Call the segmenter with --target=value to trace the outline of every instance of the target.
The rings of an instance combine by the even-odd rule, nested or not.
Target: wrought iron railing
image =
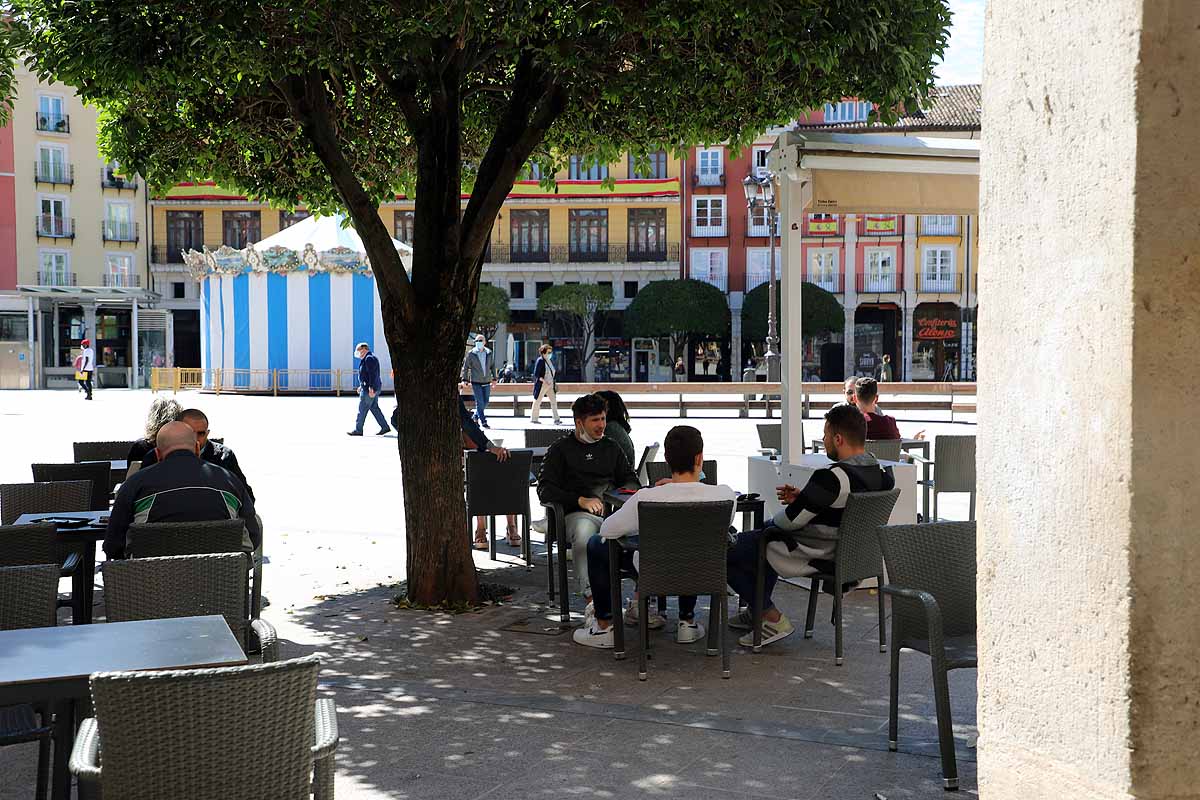
[[[70,119],[68,114],[59,114],[35,112],[36,124],[36,130],[46,132],[70,133]]]
[[[111,220],[103,220],[102,225],[102,237],[105,242],[138,242],[140,237],[140,225],[136,222]]]
[[[74,165],[62,162],[50,162],[35,160],[34,165],[35,183],[42,183],[62,185],[74,185]]]
[[[76,275],[72,272],[52,271],[39,271],[37,274],[37,285],[47,287],[73,287],[77,285]]]
[[[35,215],[35,228],[37,237],[75,239],[74,219],[46,214]]]
[[[127,272],[108,272],[103,275],[103,284],[105,287],[126,288],[141,288],[141,276],[139,275]]]

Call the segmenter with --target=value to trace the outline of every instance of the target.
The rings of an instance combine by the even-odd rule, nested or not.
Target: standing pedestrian
[[[553,348],[550,344],[543,344],[539,349],[539,356],[534,366],[534,385],[533,389],[534,397],[531,415],[531,424],[539,424],[540,407],[543,400],[548,400],[552,412],[555,426],[561,424],[557,402],[557,394],[556,371],[552,360]]]
[[[492,384],[496,382],[496,369],[493,354],[486,346],[485,337],[481,334],[477,334],[474,341],[474,348],[465,355],[461,372],[461,381],[470,383],[475,401],[475,418],[483,428],[490,428],[486,416],[486,407],[490,399]]]
[[[882,362],[879,368],[879,382],[892,381],[893,379],[893,373],[890,361],[890,355],[886,354],[882,356]]]
[[[362,436],[364,423],[369,411],[380,426],[379,435],[385,435],[391,430],[385,417],[379,406],[379,395],[382,389],[378,358],[371,352],[368,343],[362,342],[356,346],[356,356],[360,359],[359,372],[360,385],[359,390],[359,404],[355,429],[347,434],[351,436]]]
[[[74,364],[76,372],[76,377],[80,388],[85,394],[85,400],[93,400],[93,385],[92,376],[95,369],[95,353],[91,345],[90,340],[85,338],[81,342],[81,353],[75,360]]]

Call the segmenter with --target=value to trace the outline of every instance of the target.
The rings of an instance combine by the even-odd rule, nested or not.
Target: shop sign
[[[929,317],[916,320],[917,329],[916,336],[918,340],[942,341],[958,339],[959,335],[959,320],[955,318]]]
[[[886,216],[866,216],[865,221],[864,228],[867,233],[884,234],[892,234],[896,233],[897,227],[897,217],[894,215]]]

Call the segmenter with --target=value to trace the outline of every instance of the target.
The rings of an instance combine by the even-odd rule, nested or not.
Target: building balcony
[[[702,269],[694,269],[689,276],[691,279],[700,281],[715,286],[723,292],[727,292],[728,284],[728,276],[727,271],[706,270]]]
[[[842,275],[839,273],[816,275],[809,273],[806,277],[806,281],[815,285],[822,289],[834,294],[843,294]]]
[[[723,237],[728,236],[728,228],[727,223],[723,222],[717,225],[700,225],[694,224],[691,226],[692,236],[698,238]]]
[[[899,236],[903,234],[903,215],[860,215],[857,221],[857,237],[878,237]]]
[[[840,216],[834,216],[830,218],[822,218],[814,219],[812,215],[807,215],[802,226],[802,237],[840,237],[844,235],[844,219]]]
[[[141,288],[141,276],[127,272],[108,272],[103,275],[103,286],[115,288]]]
[[[138,181],[136,177],[127,177],[116,174],[108,170],[102,170],[101,175],[101,185],[103,189],[126,190],[136,192],[138,185]]]
[[[765,238],[771,235],[770,224],[765,222],[760,224],[755,223],[752,216],[748,219],[747,232],[746,236],[753,237],[761,237]],[[774,235],[778,238],[779,232],[778,219],[777,218]]]
[[[862,293],[892,293],[901,291],[903,287],[903,273],[898,271],[886,271],[882,272],[857,272],[857,292]]]
[[[692,178],[692,187],[708,187],[725,186],[726,181],[726,177],[723,171],[719,173],[708,172],[700,173],[693,173]]]
[[[35,183],[42,183],[56,185],[74,185],[74,165],[63,163],[54,163],[35,161],[34,170]]]
[[[921,236],[959,236],[959,217],[951,215],[925,215],[920,218],[919,230]]]
[[[525,263],[646,263],[679,261],[680,244],[676,242],[656,246],[617,244],[579,245],[547,244],[531,247],[502,244],[491,244],[485,256],[485,263],[494,264]]]
[[[42,132],[49,132],[70,134],[70,122],[69,115],[65,114],[48,114],[39,112],[35,112],[36,126],[36,130]]]
[[[102,239],[106,242],[120,242],[135,243],[139,241],[140,235],[140,225],[136,222],[105,220],[102,224]]]
[[[151,257],[152,263],[159,264],[184,264],[183,251],[184,248],[159,244],[151,246]]]
[[[922,293],[955,294],[960,293],[962,284],[962,273],[956,273],[950,274],[918,273],[917,291]]]
[[[41,238],[64,239],[75,239],[74,219],[50,215],[35,215],[35,228],[37,237]]]
[[[37,285],[44,287],[75,287],[77,284],[76,276],[73,272],[52,271],[48,272],[42,271],[37,272]]]

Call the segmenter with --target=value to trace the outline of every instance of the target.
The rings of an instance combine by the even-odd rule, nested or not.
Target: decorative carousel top
[[[252,243],[242,250],[223,245],[214,251],[204,247],[201,251],[189,250],[183,253],[184,263],[194,278],[198,281],[211,274],[238,274],[246,272],[270,273],[306,272],[310,274],[333,273],[352,273],[373,274],[360,237],[352,226],[343,226],[344,216],[309,217],[256,244]],[[406,270],[411,269],[412,248],[393,239]]]

